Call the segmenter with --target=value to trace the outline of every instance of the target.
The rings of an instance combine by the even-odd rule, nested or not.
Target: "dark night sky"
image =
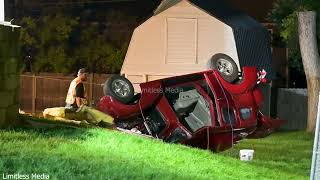
[[[160,2],[160,0],[73,0],[52,0],[48,1],[40,0],[5,0],[6,6],[6,13],[8,18],[14,18],[12,17],[18,18],[22,16],[40,16],[43,12],[44,9],[57,7],[60,8],[68,9],[71,11],[83,11],[84,9],[88,10],[97,11],[107,11],[112,9],[122,11],[128,14],[139,16],[147,16],[151,15],[153,11],[157,6]],[[83,1],[87,1],[84,4]]]
[[[162,0],[5,0],[6,4],[6,12],[8,18],[17,18],[24,15],[38,16],[41,14],[41,10],[50,7],[59,7],[63,8],[74,9],[74,10],[83,8],[91,10],[95,10],[99,9],[105,11],[112,9],[116,9],[120,11],[124,11],[126,13],[146,18],[151,15],[153,11]],[[229,0],[233,6],[243,11],[252,16],[260,21],[265,21],[265,19],[272,7],[272,3],[276,0]],[[56,3],[60,1],[59,5]],[[82,3],[85,1],[87,3]]]

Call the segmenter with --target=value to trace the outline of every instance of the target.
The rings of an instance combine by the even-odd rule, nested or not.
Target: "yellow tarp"
[[[103,123],[103,126],[107,126],[111,127],[114,123],[114,118],[102,112],[90,107],[86,106],[81,106],[76,112],[72,112],[69,110],[63,107],[49,108],[44,110],[43,114],[44,118],[49,119],[51,119],[57,121],[61,120],[65,121],[70,120],[78,121],[94,125],[99,125]]]

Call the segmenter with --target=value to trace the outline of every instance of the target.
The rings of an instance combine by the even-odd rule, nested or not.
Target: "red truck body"
[[[139,131],[144,131],[146,127],[148,133],[154,137],[162,139],[168,142],[185,144],[191,146],[214,151],[222,151],[231,147],[240,140],[247,137],[252,138],[258,138],[267,136],[276,128],[282,124],[281,120],[273,119],[264,115],[260,112],[260,108],[263,102],[263,95],[257,83],[265,80],[258,77],[259,73],[255,67],[244,67],[242,79],[236,83],[230,83],[226,81],[219,75],[218,71],[213,70],[158,80],[140,84],[141,90],[140,98],[133,102],[128,104],[124,104],[109,96],[104,96],[98,105],[98,109],[112,116],[119,122],[134,121],[131,119],[141,119],[136,125]]]

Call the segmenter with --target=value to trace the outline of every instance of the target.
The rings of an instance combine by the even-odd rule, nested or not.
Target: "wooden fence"
[[[43,73],[37,74],[25,73],[21,74],[20,83],[20,109],[25,112],[32,113],[42,112],[45,108],[65,106],[65,100],[66,96],[70,83],[75,77],[73,76],[66,76],[61,74],[53,73]],[[109,74],[88,74],[88,79],[84,84],[86,89],[87,95],[88,100],[90,104],[96,104],[103,95],[103,85],[106,80],[112,75]]]

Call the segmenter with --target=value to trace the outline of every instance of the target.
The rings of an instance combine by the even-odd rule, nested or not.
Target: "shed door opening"
[[[167,35],[167,54],[166,63],[171,64],[196,64],[197,62],[197,19],[174,18],[168,18],[167,21],[167,26],[168,30]]]

